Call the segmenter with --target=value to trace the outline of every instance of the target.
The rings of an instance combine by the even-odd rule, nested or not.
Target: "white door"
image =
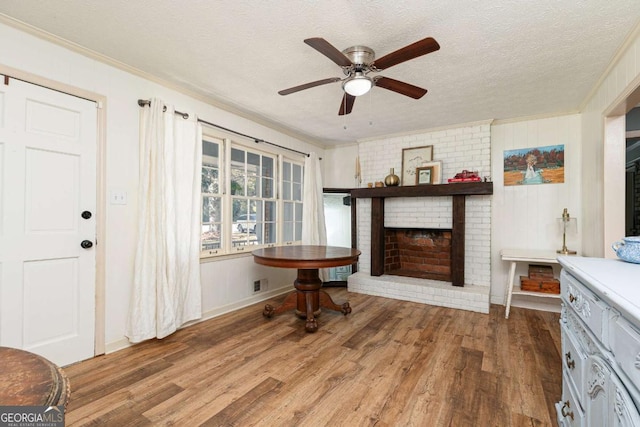
[[[94,353],[95,298],[96,174],[96,136],[97,116],[96,103],[10,78],[8,85],[0,84],[0,345],[24,349],[41,355],[62,366],[92,357]],[[90,248],[80,247],[84,240],[92,244]]]

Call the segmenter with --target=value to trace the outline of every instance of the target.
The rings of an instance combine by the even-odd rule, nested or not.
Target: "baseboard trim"
[[[236,302],[212,309],[204,312],[201,318],[187,323],[179,329],[183,329],[195,324],[223,315],[272,298],[292,291],[291,286],[265,291]],[[127,337],[122,337],[122,338],[106,344],[105,347],[105,354],[111,353],[136,345],[128,341]]]

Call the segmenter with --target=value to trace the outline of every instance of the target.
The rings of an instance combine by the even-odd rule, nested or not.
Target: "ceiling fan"
[[[415,99],[419,99],[426,94],[427,90],[401,81],[381,76],[369,77],[369,73],[381,71],[401,63],[438,50],[440,46],[435,39],[428,37],[386,55],[376,60],[374,50],[366,46],[353,46],[341,51],[322,38],[313,38],[305,39],[304,42],[333,61],[342,68],[345,78],[336,77],[324,79],[292,87],[278,92],[281,95],[286,95],[321,85],[342,81],[342,86],[345,93],[342,100],[338,115],[343,115],[351,113],[356,97],[365,94],[374,86],[383,88]]]

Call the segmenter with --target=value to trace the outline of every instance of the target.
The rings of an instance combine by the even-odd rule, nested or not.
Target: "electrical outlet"
[[[268,280],[265,278],[257,280],[253,280],[253,292],[256,293],[264,290],[267,288]]]

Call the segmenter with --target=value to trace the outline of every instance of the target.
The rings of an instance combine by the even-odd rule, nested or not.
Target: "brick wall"
[[[385,274],[389,274],[446,281],[451,283],[451,230],[405,229],[387,228],[385,232]]]

